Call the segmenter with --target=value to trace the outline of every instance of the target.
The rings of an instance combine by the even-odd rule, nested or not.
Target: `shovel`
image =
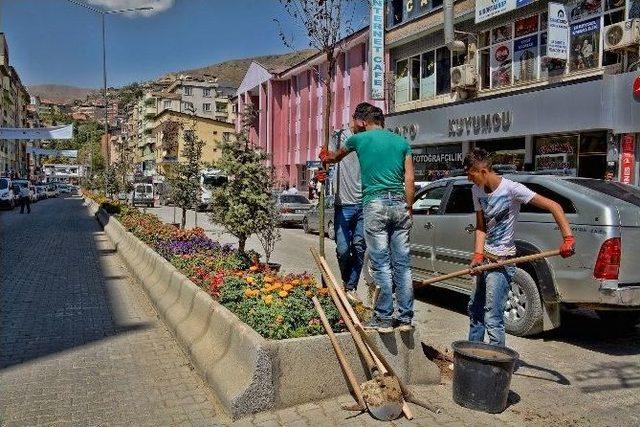
[[[336,284],[336,280],[323,259],[314,249],[310,249],[320,269],[330,294],[363,359],[372,379],[362,384],[363,397],[369,411],[374,418],[383,421],[396,420],[403,412],[410,420],[413,416],[403,400],[401,386],[397,377],[389,372],[378,358],[373,354],[356,329],[354,322],[361,326],[352,308],[341,289]]]
[[[512,258],[480,265],[473,268],[468,268],[447,274],[416,282],[416,288],[433,284],[434,283],[469,274],[485,271],[501,267],[507,265],[512,265],[534,261],[552,256],[556,256],[560,254],[560,250],[552,250],[535,254]]]

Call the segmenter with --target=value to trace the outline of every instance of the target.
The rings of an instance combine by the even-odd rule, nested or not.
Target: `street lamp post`
[[[153,7],[149,6],[133,8],[110,10],[104,10],[93,7],[81,1],[75,0],[66,0],[75,5],[83,7],[93,12],[101,15],[102,39],[103,90],[104,114],[104,128],[105,142],[108,146],[109,138],[108,115],[107,77],[106,64],[106,34],[105,15],[120,14],[129,12],[146,11],[153,10]],[[89,153],[90,157],[89,167],[92,172],[92,153],[91,149]]]

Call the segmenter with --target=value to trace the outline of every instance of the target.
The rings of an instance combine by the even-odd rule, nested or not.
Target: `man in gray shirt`
[[[338,163],[333,178],[333,183],[335,191],[334,214],[334,225],[337,257],[342,279],[347,291],[347,296],[352,300],[357,299],[355,292],[358,284],[364,261],[366,246],[364,238],[363,212],[360,167],[357,155],[354,150]],[[341,147],[352,132],[348,129],[337,131],[331,141],[331,149],[336,150]],[[323,173],[319,173],[317,179],[322,180],[327,176]]]

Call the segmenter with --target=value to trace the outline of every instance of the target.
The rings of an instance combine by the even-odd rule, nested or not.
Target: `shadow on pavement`
[[[640,363],[620,362],[613,361],[599,364],[592,368],[575,372],[574,376],[581,390],[585,393],[603,392],[621,389],[640,388]]]
[[[106,241],[97,222],[82,205],[84,201],[76,196],[40,202],[29,216],[4,211],[0,218],[0,323],[0,370],[25,362],[120,335],[152,327],[151,324],[119,315],[117,288],[126,285],[126,276],[110,275],[105,269],[103,257],[113,253],[113,249],[104,246]]]

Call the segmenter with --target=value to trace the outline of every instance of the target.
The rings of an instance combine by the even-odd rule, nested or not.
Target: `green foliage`
[[[111,197],[119,192],[120,188],[116,168],[113,166],[108,166],[103,172],[105,185],[105,189],[107,196]]]
[[[126,86],[125,86],[118,90],[117,95],[117,100],[120,105],[127,105],[137,101],[143,97],[144,92],[142,88],[139,83],[135,82],[131,84]]]
[[[221,187],[214,188],[212,192],[212,207],[211,218],[213,222],[222,226],[239,240],[239,250],[244,251],[245,244],[248,237],[263,230],[272,224],[275,210],[275,201],[271,195],[272,183],[272,178],[269,170],[264,163],[266,156],[264,152],[249,146],[246,131],[236,135],[236,141],[221,141],[218,146],[222,153],[221,158],[214,164],[228,179],[227,184]]]
[[[186,221],[186,210],[190,208],[197,207],[197,200],[200,188],[200,162],[202,155],[202,151],[205,143],[197,137],[193,131],[188,130],[184,132],[184,146],[182,154],[186,161],[173,165],[170,172],[169,181],[171,188],[171,198],[177,207],[182,208],[182,228],[184,228]]]

